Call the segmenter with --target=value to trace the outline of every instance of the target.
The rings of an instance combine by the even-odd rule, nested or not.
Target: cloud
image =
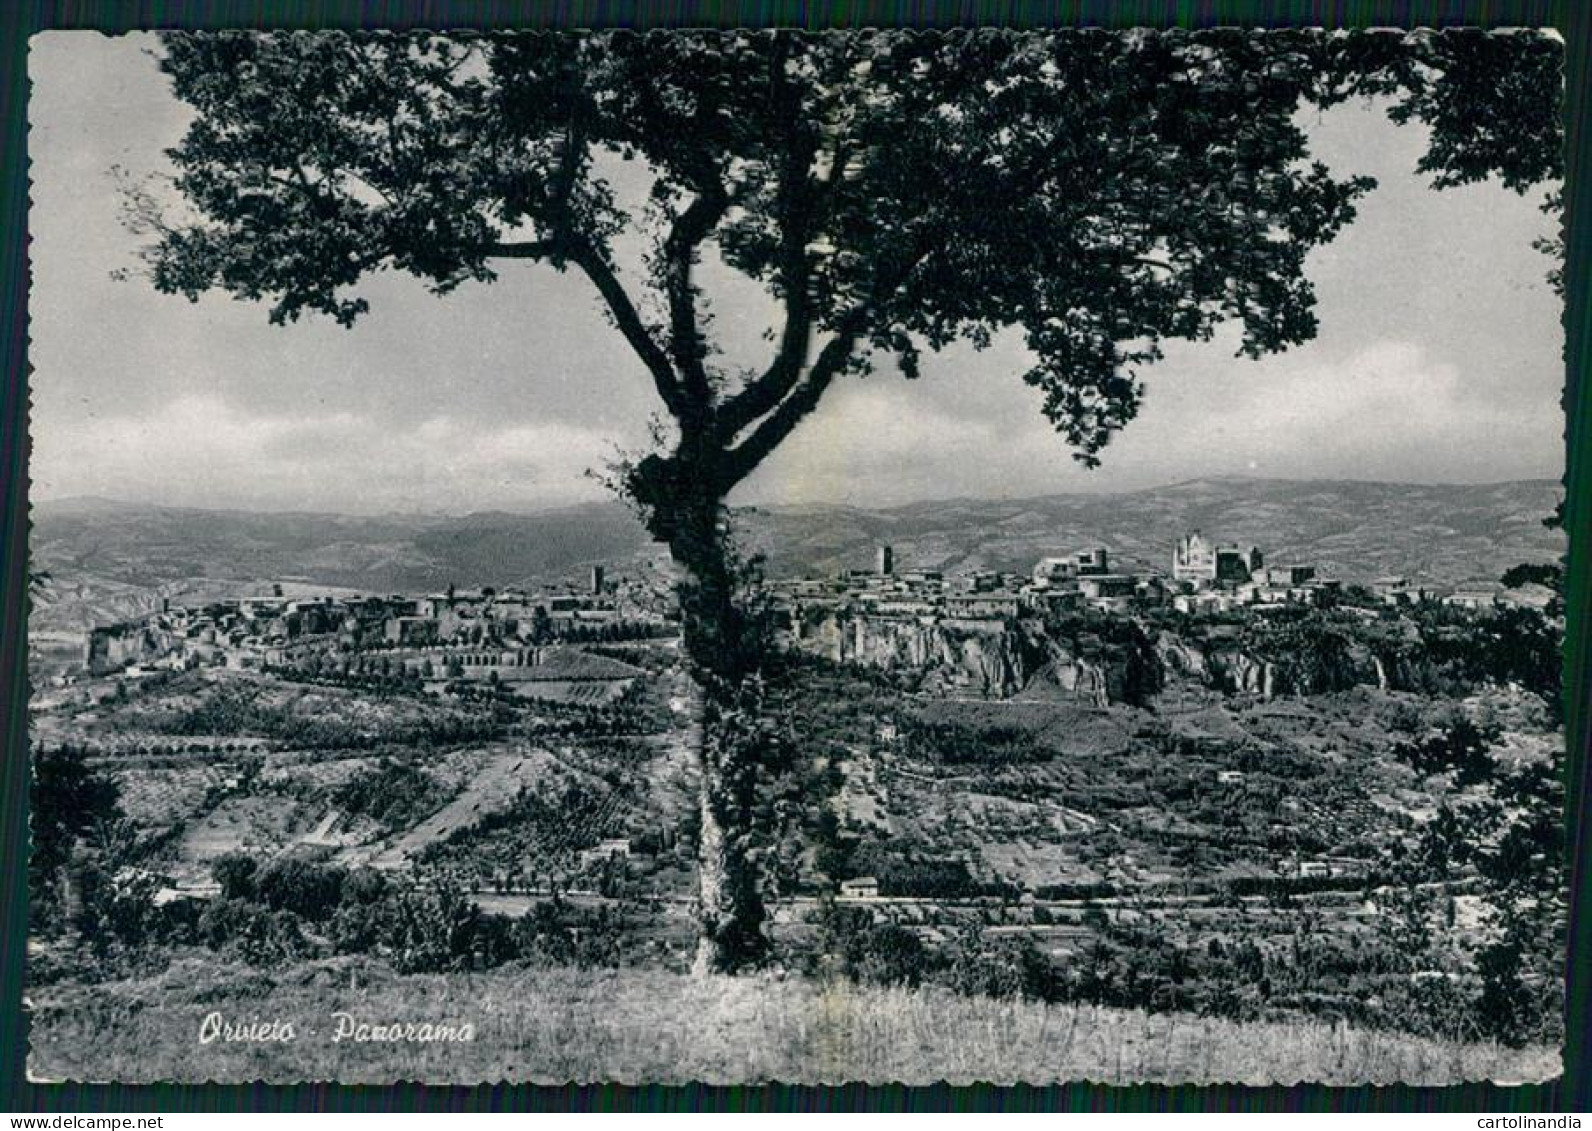
[[[1551,398],[1522,398],[1512,404],[1472,395],[1475,378],[1414,343],[1384,340],[1335,362],[1303,352],[1257,363],[1219,361],[1151,375],[1144,411],[1107,449],[1101,470],[1085,471],[1039,413],[1037,396],[1015,379],[1015,358],[989,358],[986,372],[930,375],[917,384],[881,377],[842,384],[736,495],[743,502],[845,502],[879,506],[913,499],[1135,489],[1198,476],[1243,474],[1420,481],[1456,481],[1555,476],[1562,470],[1562,414]],[[374,512],[530,509],[608,497],[586,471],[603,467],[629,437],[557,420],[494,422],[444,413],[399,425],[350,410],[267,414],[244,409],[211,392],[123,415],[75,415],[53,408],[35,423],[33,465],[35,498],[104,495],[180,505]]]
[[[1182,388],[1152,377],[1144,423],[1147,436],[1126,436],[1125,448],[1142,450],[1149,445],[1220,474],[1254,465],[1259,473],[1295,477],[1333,477],[1420,481],[1466,481],[1554,475],[1562,468],[1562,414],[1555,396],[1477,396],[1477,388],[1492,386],[1496,375],[1434,356],[1427,348],[1410,341],[1376,341],[1338,361],[1308,350],[1248,366],[1238,362],[1224,379],[1196,381]]]
[[[1100,470],[1084,470],[1039,411],[1038,397],[1017,380],[1023,359],[1003,350],[952,360],[913,384],[883,377],[842,385],[745,486],[746,497],[764,502],[836,500],[865,504],[960,496],[1017,496],[1076,491],[1127,490],[1212,475],[1381,479],[1392,481],[1473,481],[1556,476],[1562,468],[1562,412],[1552,395],[1477,396],[1495,376],[1437,358],[1417,343],[1389,340],[1372,343],[1340,360],[1308,347],[1257,362],[1232,359],[1220,340],[1205,346],[1180,348],[1148,373],[1144,409],[1107,447]]]
[[[247,414],[214,394],[182,396],[164,406],[137,415],[55,418],[36,428],[32,465],[35,498],[99,495],[142,499],[175,505],[352,511],[526,509],[601,497],[604,490],[585,475],[588,468],[601,467],[614,448],[600,432],[560,423],[485,425],[437,415],[406,429],[348,412],[268,416]]]

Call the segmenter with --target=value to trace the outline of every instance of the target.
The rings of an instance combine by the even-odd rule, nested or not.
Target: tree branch
[[[697,197],[677,218],[663,246],[663,285],[670,312],[669,351],[686,396],[705,412],[712,395],[705,367],[706,345],[698,323],[695,301],[696,290],[691,278],[699,247],[716,226],[730,205],[729,195],[715,175],[703,174]]]
[[[757,419],[776,407],[799,380],[811,339],[812,317],[807,290],[807,274],[804,255],[803,264],[787,289],[785,322],[776,356],[766,371],[719,408],[717,423],[721,440],[727,443]]]
[[[580,267],[596,287],[617,327],[652,375],[657,391],[672,415],[679,419],[692,413],[669,360],[650,332],[609,264],[589,243],[582,241],[572,243],[561,237],[554,237],[529,241],[492,243],[482,249],[483,255],[498,258],[540,260],[563,256]]]
[[[847,317],[845,326],[824,347],[805,378],[736,448],[725,452],[721,466],[724,490],[728,490],[743,479],[794,430],[797,424],[816,408],[823,394],[850,358],[860,336],[866,317],[865,311],[859,309]]]
[[[779,181],[780,279],[784,293],[786,315],[776,356],[766,371],[719,408],[717,425],[720,442],[727,444],[753,422],[776,407],[798,382],[810,345],[813,320],[809,290],[812,269],[806,248],[816,224],[808,172],[818,146],[814,137],[800,135],[799,108],[784,97],[786,143]],[[839,179],[842,169],[836,163],[846,148],[840,139],[830,169],[831,182]],[[783,66],[771,68],[771,79],[783,93]]]
[[[646,366],[651,374],[660,397],[676,420],[684,421],[696,415],[698,407],[691,404],[685,395],[667,356],[652,336],[611,267],[598,251],[587,242],[581,241],[562,250],[580,267],[597,288],[618,329]]]
[[[835,377],[850,359],[878,303],[904,285],[912,273],[932,252],[936,245],[920,234],[911,255],[888,280],[883,280],[871,299],[852,309],[840,319],[834,336],[820,352],[805,379],[784,397],[741,444],[725,453],[723,467],[727,490],[746,476],[791,433],[795,426],[813,410]],[[799,373],[801,357],[794,362]]]
[[[568,88],[566,92],[570,105],[568,121],[565,128],[563,149],[556,175],[553,180],[551,198],[548,202],[547,212],[554,237],[567,238],[570,230],[571,207],[580,165],[586,158],[586,137],[580,75],[571,69],[565,76]]]

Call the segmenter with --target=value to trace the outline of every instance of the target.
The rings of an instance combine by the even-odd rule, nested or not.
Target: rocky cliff
[[[1299,641],[1283,647],[1263,643],[1234,646],[1227,642],[1213,644],[1179,639],[1176,645],[1157,650],[1163,655],[1175,651],[1194,653],[1198,658],[1189,673],[1199,675],[1208,686],[1231,693],[1255,694],[1268,699],[1277,696],[1325,694],[1347,690],[1357,686],[1377,687],[1386,690],[1420,690],[1424,683],[1423,669],[1427,666],[1417,650],[1380,651],[1363,642],[1346,637],[1330,636]]]
[[[1144,702],[1171,679],[1189,679],[1224,693],[1272,697],[1332,693],[1359,686],[1396,690],[1428,690],[1435,676],[1433,662],[1416,640],[1389,638],[1368,643],[1343,626],[1253,625],[1247,630],[1150,631],[1132,622],[1048,624],[1035,620],[1007,621],[869,616],[834,610],[807,610],[794,640],[802,649],[842,663],[854,663],[893,672],[921,691],[1007,698],[1025,691],[1058,693],[1094,706]]]
[[[900,674],[923,691],[979,694],[992,698],[1008,698],[1026,689],[1050,689],[1095,706],[1136,699],[1144,685],[1159,686],[1159,671],[1146,672],[1148,648],[1053,632],[1037,621],[1010,621],[880,617],[822,610],[803,613],[800,631],[793,637],[798,647],[836,662],[861,664]]]
[[[923,691],[970,691],[996,698],[1008,697],[1025,686],[1032,671],[1032,653],[1016,628],[1000,621],[961,621],[948,619],[875,617],[829,612],[805,616],[795,643],[801,648],[840,663],[860,664],[920,679]]]

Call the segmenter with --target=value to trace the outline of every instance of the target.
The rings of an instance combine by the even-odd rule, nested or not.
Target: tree
[[[220,898],[227,900],[252,900],[256,894],[256,881],[259,868],[257,859],[236,851],[223,854],[212,863],[212,877],[220,887]]]
[[[75,847],[104,839],[101,827],[122,821],[118,789],[115,782],[87,766],[82,750],[61,743],[52,748],[41,745],[34,750],[30,799],[31,853],[29,859],[29,904],[47,925],[56,923],[61,885],[67,878]]]
[[[467,965],[481,928],[482,918],[478,908],[457,886],[445,882],[431,888],[394,892],[383,905],[384,921],[382,927],[383,943],[391,950],[394,967],[402,973],[434,972],[463,968]]]
[[[1309,156],[1296,111],[1358,95],[1403,93],[1393,112],[1436,124],[1431,158],[1458,183],[1495,166],[1521,191],[1557,160],[1557,44],[1535,35],[1499,38],[1222,32],[863,34],[392,35],[201,33],[167,35],[161,65],[196,116],[171,155],[186,214],[171,219],[148,187],[131,189],[130,213],[151,239],[145,265],[156,288],[194,298],[211,287],[268,303],[276,324],[316,311],[350,325],[368,306],[352,289],[370,271],[404,270],[444,293],[531,261],[588,278],[613,328],[637,356],[666,413],[657,450],[618,469],[616,483],[684,570],[678,593],[686,652],[703,691],[700,905],[704,964],[728,970],[757,961],[764,951],[751,806],[762,751],[764,625],[744,601],[749,568],[731,548],[724,499],[815,409],[838,378],[870,372],[885,357],[913,378],[922,354],[964,339],[981,348],[1006,328],[1023,334],[1044,413],[1087,465],[1140,407],[1139,368],[1156,360],[1166,339],[1207,340],[1225,320],[1242,326],[1241,354],[1255,357],[1311,338],[1316,326],[1304,257],[1348,223],[1368,179],[1338,180]],[[759,284],[778,308],[767,366],[747,372],[720,363],[698,272],[707,257]],[[646,208],[627,209],[615,184],[621,163],[639,163],[651,182]],[[615,248],[627,232],[648,248],[639,272],[627,270]]]
[[[324,921],[337,909],[346,873],[339,867],[318,865],[300,858],[284,857],[273,861],[257,872],[253,878],[254,897],[275,911],[289,911],[315,923]]]
[[[1515,588],[1529,584],[1538,584],[1552,590],[1554,595],[1544,611],[1552,616],[1562,616],[1567,555],[1562,555],[1557,563],[1521,563],[1510,568],[1500,578],[1500,583],[1507,588]],[[1556,504],[1554,511],[1542,519],[1542,525],[1547,529],[1561,531],[1565,529],[1565,509],[1566,497],[1561,497]]]

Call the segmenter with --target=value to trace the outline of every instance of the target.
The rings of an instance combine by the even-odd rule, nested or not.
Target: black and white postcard
[[[1562,1072],[1564,950],[1562,40],[1547,31],[1217,31],[38,34],[30,44],[31,264],[29,1066],[34,1079],[79,1081],[1452,1083],[1548,1081]]]

